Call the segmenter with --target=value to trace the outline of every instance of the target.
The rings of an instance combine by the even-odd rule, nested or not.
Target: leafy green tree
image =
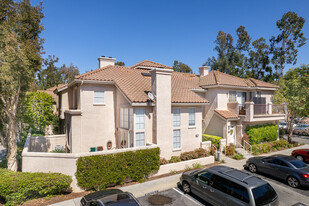
[[[24,115],[25,123],[29,124],[33,129],[38,130],[44,131],[45,128],[48,124],[52,122],[53,118],[53,106],[54,102],[52,96],[44,92],[30,92],[26,94],[24,104],[25,110]]]
[[[225,73],[240,77],[244,77],[246,73],[247,63],[247,59],[244,53],[249,51],[250,47],[251,38],[247,32],[244,26],[240,26],[236,31],[238,37],[237,42],[235,46],[233,44],[233,38],[231,34],[227,34],[223,31],[219,31],[215,43],[216,45],[214,49],[218,54],[217,59],[216,57],[208,58],[207,62],[204,65],[212,66],[211,67],[212,70],[218,70]]]
[[[57,85],[63,82],[61,80],[61,75],[58,68],[55,65],[55,63],[57,63],[59,59],[60,58],[54,56],[49,55],[43,62],[46,68],[37,73],[38,80],[38,84],[40,88],[40,89],[45,90],[49,88]]]
[[[275,103],[283,103],[283,102],[287,103],[288,111],[287,121],[288,129],[288,141],[291,142],[292,140],[293,126],[296,117],[300,117],[309,116],[309,65],[303,65],[299,68],[291,69],[279,80],[279,84],[280,88],[275,94]]]
[[[271,44],[271,52],[273,55],[272,62],[277,70],[280,70],[280,77],[282,77],[285,64],[296,64],[297,60],[298,48],[304,45],[307,39],[304,37],[304,33],[302,31],[305,22],[304,18],[300,17],[294,12],[289,11],[283,15],[281,19],[276,22],[277,26],[281,32],[277,37],[273,36],[270,40]]]
[[[65,84],[69,83],[75,79],[75,76],[80,75],[79,70],[77,66],[74,66],[71,62],[70,66],[66,66],[65,64],[61,67],[59,73],[60,71],[61,79],[61,83]]]
[[[16,126],[19,121],[18,116],[20,100],[28,89],[30,84],[34,81],[35,72],[41,69],[41,53],[43,40],[39,36],[43,28],[41,21],[43,17],[41,2],[38,6],[32,6],[29,0],[14,1],[12,0],[0,0],[0,73],[0,109],[1,113],[0,124],[0,138],[3,145],[7,150],[8,169],[16,171],[17,169],[17,163],[16,159],[17,149],[16,137],[18,133],[16,130]]]
[[[179,62],[176,60],[174,60],[173,70],[177,72],[189,73],[193,73],[192,69],[187,65],[181,62]]]
[[[122,61],[117,61],[116,63],[115,61],[115,65],[121,66],[125,66],[125,63]]]
[[[250,77],[261,80],[265,81],[269,81],[273,80],[272,67],[270,66],[269,49],[269,45],[266,44],[266,40],[262,37],[252,42],[253,49],[250,50],[249,55],[249,66],[250,70],[247,71],[247,76]]]

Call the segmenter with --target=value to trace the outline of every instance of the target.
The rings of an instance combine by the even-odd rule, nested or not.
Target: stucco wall
[[[29,147],[29,151],[32,152],[49,152],[55,150],[55,147],[58,145],[65,147],[66,141],[66,136],[64,135],[52,135],[48,136],[44,136],[30,137]]]
[[[107,150],[107,142],[112,140],[113,148],[116,144],[115,139],[115,112],[114,101],[115,87],[112,85],[97,85],[83,84],[80,91],[81,97],[81,115],[72,115],[71,125],[72,131],[72,152],[76,153],[79,152],[86,152],[90,151],[90,147],[103,146],[103,150]],[[94,96],[94,91],[104,91],[105,99],[105,104],[99,105],[95,105],[93,100]]]
[[[180,108],[181,113],[180,114],[181,119],[181,123],[180,127],[173,127],[173,130],[176,129],[180,129],[181,135],[181,149],[178,149],[174,150],[173,147],[173,137],[172,135],[171,140],[169,143],[169,148],[170,154],[165,154],[164,158],[169,158],[172,156],[178,156],[182,153],[187,151],[191,151],[197,148],[199,148],[202,141],[202,107],[182,107],[176,106],[171,108],[173,112],[173,108]],[[189,108],[195,108],[195,121],[196,125],[194,126],[189,126]],[[171,124],[173,126],[173,119],[172,117]]]

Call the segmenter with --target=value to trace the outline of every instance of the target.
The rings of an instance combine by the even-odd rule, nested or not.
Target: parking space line
[[[203,204],[202,204],[196,200],[187,195],[183,193],[177,189],[175,188],[171,188],[180,194],[184,196],[190,200],[198,205],[203,206]]]

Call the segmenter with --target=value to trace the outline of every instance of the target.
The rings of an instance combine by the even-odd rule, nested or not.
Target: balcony
[[[252,102],[245,102],[245,104],[240,104],[236,102],[232,102],[228,103],[228,110],[233,112],[243,118],[243,121],[250,122],[270,121],[283,120],[285,119],[286,113],[287,111],[286,104],[274,104],[270,103],[266,104],[255,104]]]

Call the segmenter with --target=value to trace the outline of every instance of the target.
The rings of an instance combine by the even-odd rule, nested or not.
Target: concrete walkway
[[[141,197],[154,192],[158,192],[167,190],[172,188],[177,187],[177,184],[181,175],[181,173],[178,174],[154,180],[123,187],[120,188],[121,190],[130,192],[137,198]],[[221,158],[226,162],[221,165],[223,165],[231,167],[241,170],[245,167],[243,167],[246,163],[247,159],[240,160],[236,160],[225,156],[221,154]],[[309,145],[304,145],[298,147],[270,153],[261,155],[264,156],[268,156],[276,154],[281,154],[290,155],[293,150],[297,149],[301,149],[305,148],[309,149]],[[70,200],[54,204],[52,205],[55,206],[78,206],[81,198],[78,198]]]

